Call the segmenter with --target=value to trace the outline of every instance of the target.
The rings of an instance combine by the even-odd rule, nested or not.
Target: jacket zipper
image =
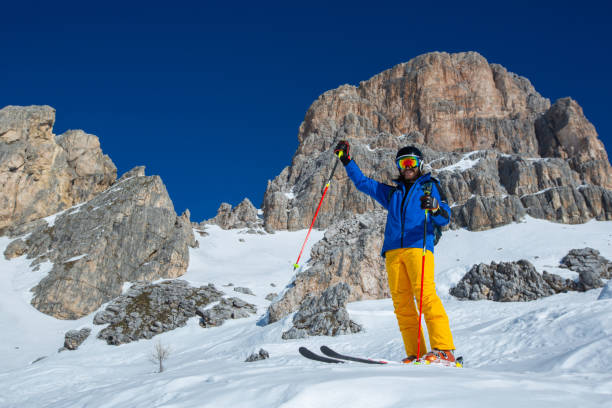
[[[411,194],[413,187],[417,184],[416,181],[412,185],[409,191],[404,194],[401,205],[400,217],[402,225],[401,226],[401,248],[404,248],[404,240],[405,218],[405,210],[404,205],[407,197]]]

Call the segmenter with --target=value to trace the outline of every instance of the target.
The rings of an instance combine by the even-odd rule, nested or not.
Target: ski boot
[[[412,364],[413,363],[417,360],[416,356],[415,356],[412,355],[407,357],[402,360],[402,363],[408,364]]]
[[[445,365],[453,366],[457,363],[454,355],[452,350],[444,350],[434,349],[421,358],[429,363],[441,363]]]

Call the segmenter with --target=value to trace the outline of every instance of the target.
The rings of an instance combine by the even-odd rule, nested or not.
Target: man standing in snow
[[[410,145],[397,151],[396,163],[400,176],[395,180],[396,186],[392,186],[378,182],[365,176],[349,155],[349,145],[347,141],[340,141],[334,151],[344,165],[348,175],[358,189],[372,197],[388,210],[382,254],[385,259],[389,285],[395,311],[407,355],[403,361],[409,363],[420,357],[432,362],[441,361],[455,362],[453,341],[448,318],[440,299],[436,293],[434,279],[434,225],[443,226],[450,222],[450,207],[441,200],[436,181],[429,173],[423,174],[423,157],[419,149]],[[417,334],[419,327],[419,312],[415,305],[414,298],[421,299],[421,283],[423,251],[426,247],[422,296],[422,310],[428,330],[432,351],[428,353],[422,330],[420,335],[421,355],[417,356],[418,343]],[[428,211],[426,235],[424,236],[425,211]]]

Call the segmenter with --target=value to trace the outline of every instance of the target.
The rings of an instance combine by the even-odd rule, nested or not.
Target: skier
[[[343,164],[349,177],[358,189],[374,198],[388,210],[382,254],[385,259],[389,285],[396,316],[402,336],[407,356],[402,362],[411,363],[420,357],[432,362],[446,361],[455,363],[454,346],[448,318],[441,301],[435,290],[434,275],[434,225],[443,226],[450,222],[450,209],[447,203],[442,201],[437,186],[437,181],[429,173],[423,174],[423,157],[421,151],[413,146],[404,147],[397,152],[396,161],[400,176],[395,180],[396,186],[387,185],[366,177],[349,155],[349,143],[343,140],[338,143],[334,151]],[[422,299],[422,310],[428,330],[432,350],[428,354],[422,330],[420,334],[421,356],[417,356],[418,343],[417,334],[420,325],[419,312],[415,306],[414,297],[421,299],[421,281],[424,239],[426,247]],[[427,223],[427,234],[424,238],[425,210],[429,212]]]

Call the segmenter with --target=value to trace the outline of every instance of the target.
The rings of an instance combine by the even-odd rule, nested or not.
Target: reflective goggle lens
[[[420,163],[420,159],[418,157],[414,156],[403,156],[405,157],[400,157],[397,161],[397,167],[401,170],[419,167]]]

